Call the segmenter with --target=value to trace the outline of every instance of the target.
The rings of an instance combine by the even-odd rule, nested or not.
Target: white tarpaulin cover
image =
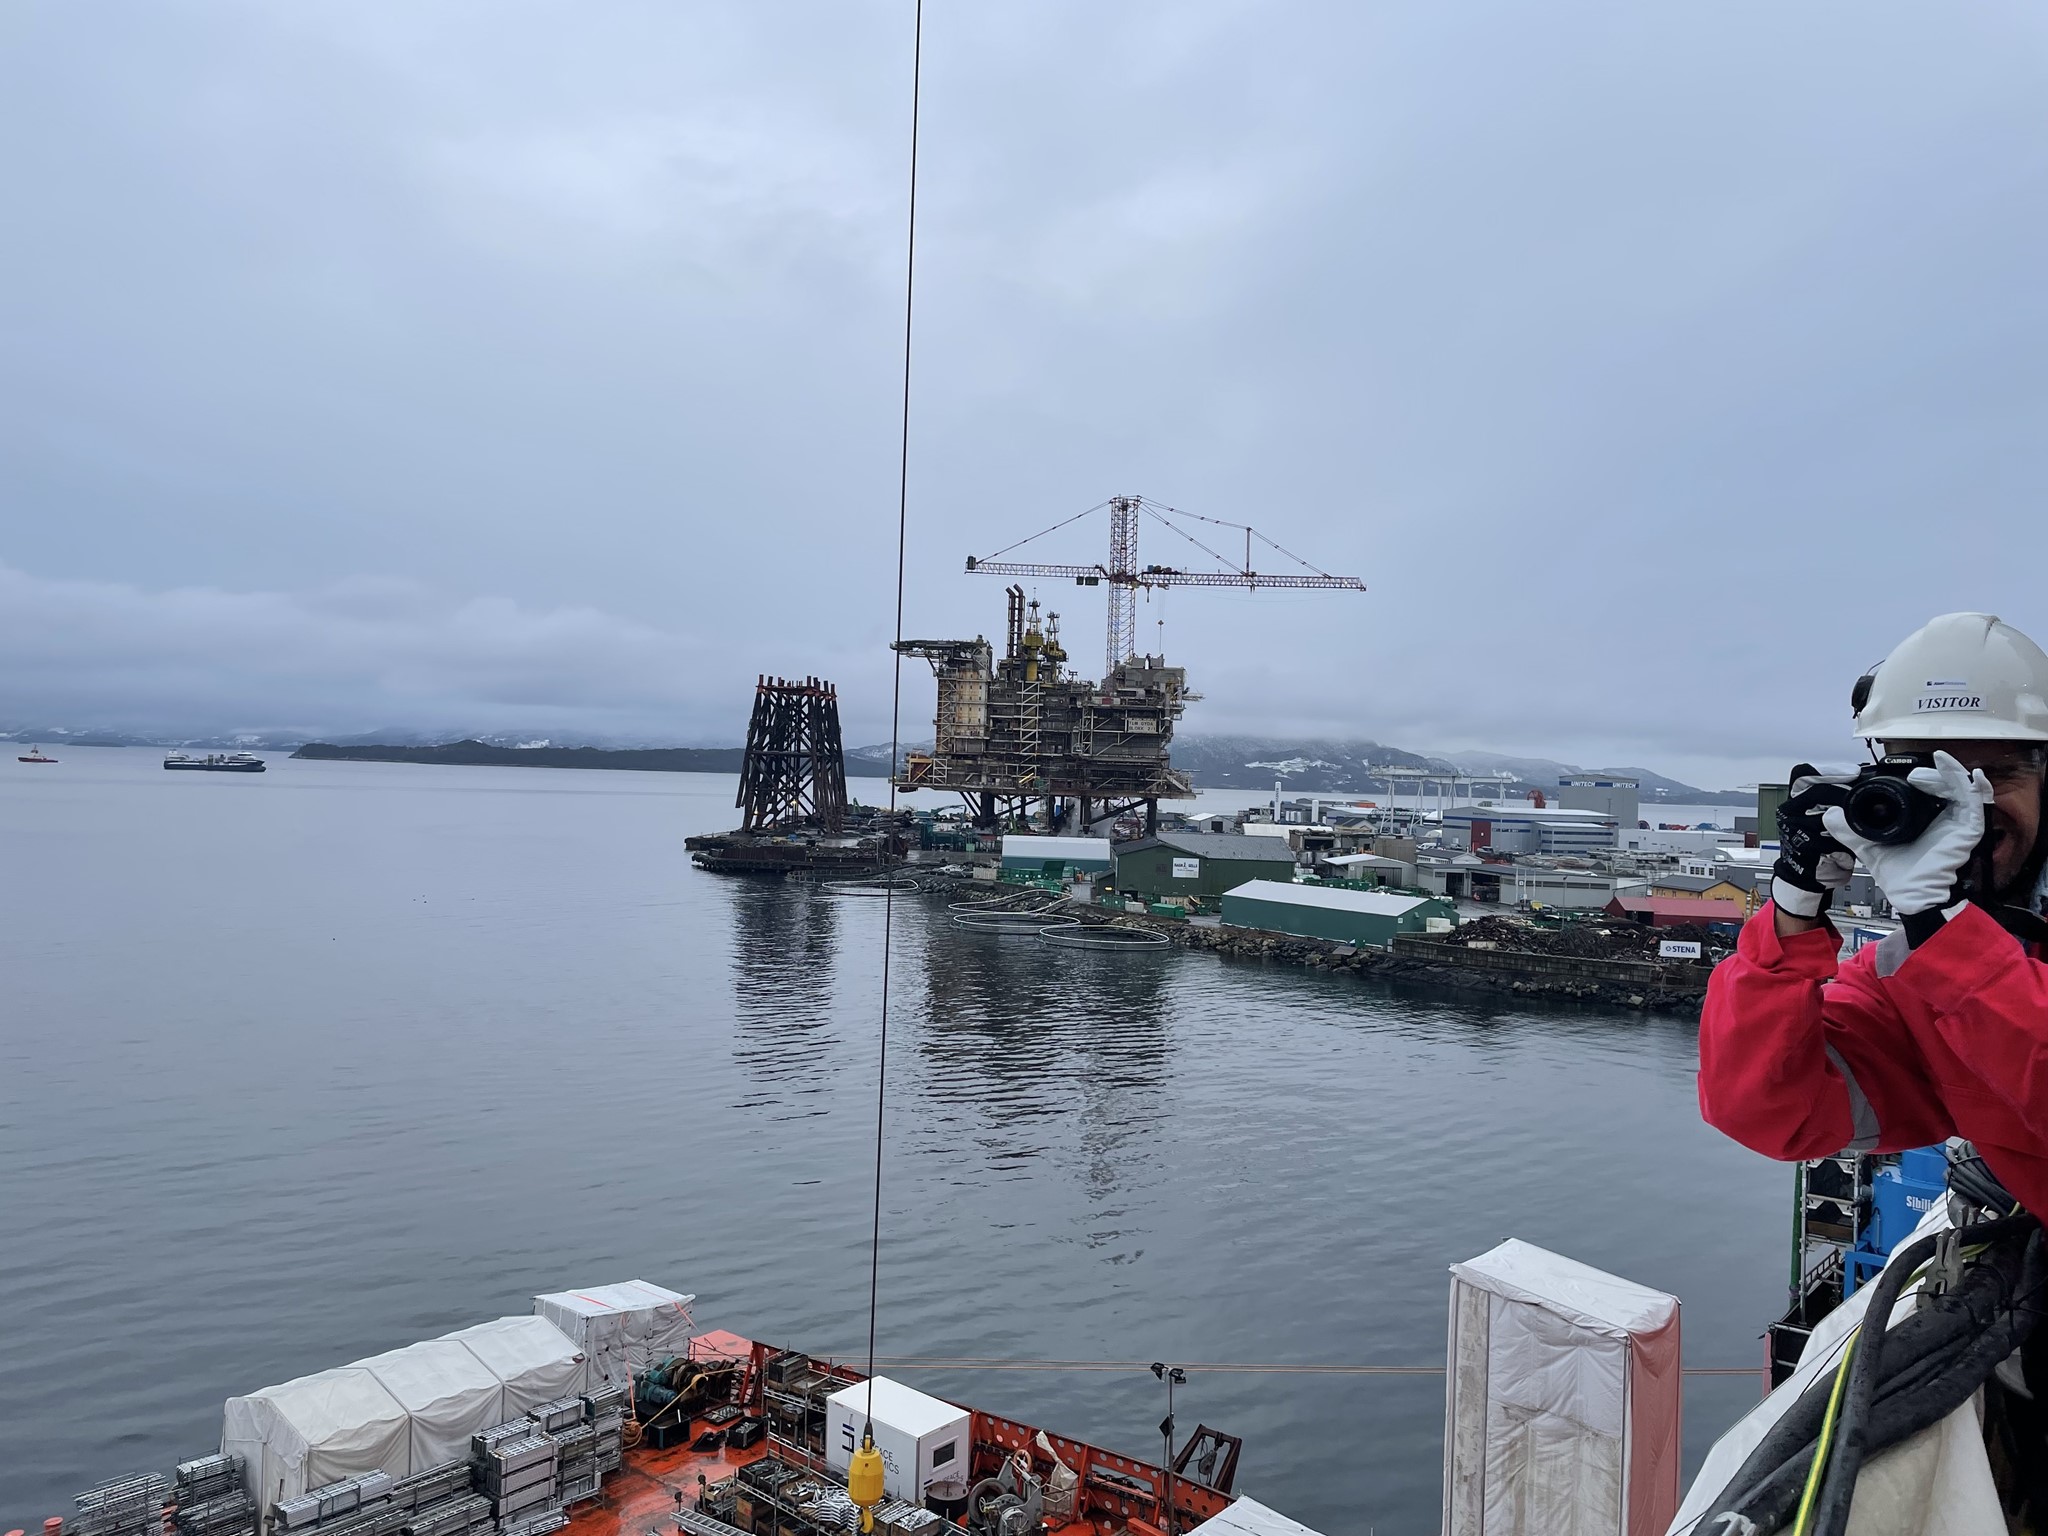
[[[1660,1536],[1678,1502],[1681,1393],[1679,1309],[1676,1299],[1515,1239],[1452,1268],[1444,1523],[1445,1536]]]
[[[224,1410],[222,1450],[244,1457],[250,1490],[263,1508],[342,1478],[382,1469],[404,1476],[408,1465],[408,1418],[404,1409],[370,1372],[349,1365],[270,1387],[252,1395],[227,1399]]]
[[[1980,1393],[1951,1415],[1864,1463],[1847,1524],[1847,1536],[2006,1536],[2007,1528],[1985,1448]],[[1837,1369],[1846,1335],[1861,1321],[1872,1291],[1867,1283],[1816,1325],[1793,1375],[1731,1429],[1713,1446],[1669,1529],[1669,1536],[1687,1536],[1764,1436],[1814,1380]],[[1914,1237],[1948,1228],[1947,1201],[1939,1201],[1915,1229]],[[1908,1290],[1892,1311],[1891,1326],[1896,1327],[1916,1310],[1918,1290]]]
[[[696,1298],[640,1280],[536,1296],[533,1312],[547,1319],[582,1348],[588,1359],[591,1384],[626,1385],[630,1376],[669,1356],[685,1354],[693,1324],[689,1308]]]
[[[584,1357],[576,1345],[544,1318],[514,1315],[225,1402],[222,1450],[245,1457],[250,1492],[266,1514],[273,1504],[345,1477],[383,1469],[397,1479],[465,1455],[473,1432],[520,1416],[539,1403],[585,1391]]]
[[[386,1467],[396,1476],[413,1474],[445,1462],[468,1458],[470,1436],[514,1416],[503,1411],[505,1388],[499,1377],[460,1341],[445,1338],[415,1344],[354,1363],[372,1375],[406,1411],[409,1419],[409,1465],[402,1470]]]
[[[1222,1512],[1192,1529],[1188,1536],[1317,1536],[1311,1529],[1248,1498],[1240,1497]]]
[[[529,1315],[502,1318],[444,1335],[444,1339],[462,1342],[504,1385],[503,1418],[509,1420],[554,1397],[580,1394],[586,1390],[585,1358],[579,1348],[547,1319]]]

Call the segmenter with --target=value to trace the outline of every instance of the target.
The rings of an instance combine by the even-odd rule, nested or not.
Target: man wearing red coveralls
[[[1910,842],[1882,845],[1851,830],[1843,806],[1851,779],[1796,768],[1778,817],[1781,856],[1774,867],[1770,902],[1744,926],[1736,952],[1711,977],[1701,1023],[1699,1092],[1704,1119],[1751,1149],[1784,1160],[1911,1148],[1961,1136],[1973,1141],[1991,1169],[2027,1210],[2048,1217],[2048,964],[2044,964],[2044,762],[2048,762],[2048,656],[2023,633],[1987,614],[1939,616],[1900,644],[1854,691],[1855,735],[1932,761],[1911,771],[1908,782],[1941,801],[1940,813]],[[1839,939],[1825,912],[1860,858],[1901,919],[1902,930],[1837,966]]]

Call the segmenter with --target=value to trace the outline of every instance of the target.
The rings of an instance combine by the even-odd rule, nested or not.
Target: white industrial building
[[[1113,865],[1112,845],[1107,838],[1008,834],[1002,838],[1000,861],[1002,869],[1027,874],[1057,873],[1064,874],[1105,874]]]
[[[1413,862],[1366,852],[1343,854],[1324,854],[1317,857],[1314,866],[1316,873],[1326,878],[1368,882],[1407,888],[1415,888],[1417,881],[1417,866]]]
[[[1631,825],[1620,830],[1618,847],[1638,852],[1683,855],[1706,855],[1723,846],[1742,846],[1742,834],[1723,829],[1638,828]]]
[[[1518,800],[1452,807],[1442,812],[1442,840],[1447,847],[1471,850],[1490,848],[1500,853],[1560,855],[1585,854],[1617,847],[1618,820],[1597,811],[1538,805]]]
[[[1562,775],[1552,798],[1556,805],[1562,808],[1594,811],[1614,818],[1622,828],[1634,828],[1640,818],[1639,781],[1634,778],[1593,774]]]
[[[1502,904],[1542,906],[1547,908],[1585,910],[1603,908],[1618,894],[1641,894],[1647,890],[1647,881],[1617,877],[1594,871],[1515,865],[1499,871],[1498,899]]]

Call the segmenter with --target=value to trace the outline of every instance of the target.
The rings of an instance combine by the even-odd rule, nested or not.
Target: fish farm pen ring
[[[835,894],[884,895],[893,893],[916,892],[924,889],[915,878],[903,876],[856,879],[835,879],[819,882],[824,889]]]
[[[1168,947],[1171,942],[1165,933],[1121,925],[1091,926],[1074,920],[1041,928],[1038,937],[1044,942],[1057,945],[1105,950],[1148,950]]]
[[[956,925],[975,931],[1022,934],[1033,937],[1047,925],[1048,911],[1041,909],[1025,911],[954,911],[951,918]]]
[[[1017,904],[1021,898],[1018,894],[1006,893],[994,897],[949,903],[948,910],[956,914],[967,913],[1008,912],[1042,914],[1064,903],[1065,898],[1057,893],[1048,891],[1034,891],[1021,894],[1035,899],[1035,905],[1027,908]]]

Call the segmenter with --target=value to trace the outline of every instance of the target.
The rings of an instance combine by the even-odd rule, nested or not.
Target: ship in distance
[[[196,757],[177,750],[166,756],[163,766],[167,770],[255,773],[265,772],[267,767],[263,759],[251,753],[241,752],[224,754],[214,753]]]

